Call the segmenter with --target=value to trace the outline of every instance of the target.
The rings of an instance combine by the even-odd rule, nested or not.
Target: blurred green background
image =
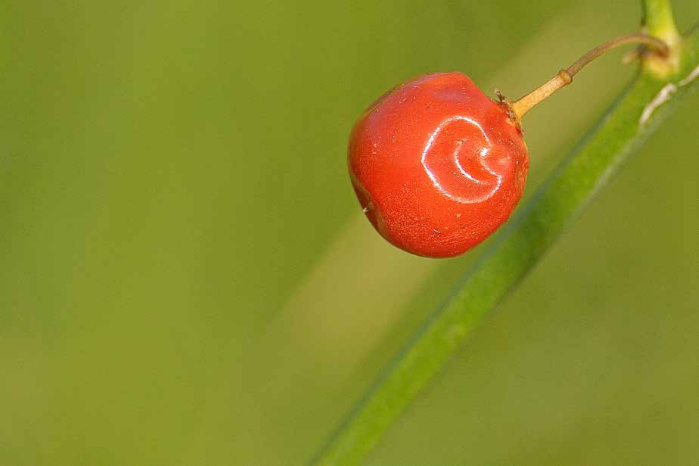
[[[448,292],[483,247],[457,260],[436,261],[409,256],[384,243],[362,217],[346,176],[345,144],[353,119],[379,94],[414,75],[441,70],[463,70],[489,93],[496,86],[512,98],[532,89],[597,43],[636,28],[641,14],[637,0],[559,0],[303,1],[224,2],[184,0],[133,2],[3,1],[0,10],[0,465],[301,465],[313,455],[385,363]],[[651,140],[577,223],[392,430],[369,461],[370,465],[699,465],[699,294],[698,102],[696,93]],[[532,163],[528,195],[634,75],[633,68],[617,64],[624,52],[616,52],[583,72],[573,86],[531,113],[525,122]],[[699,20],[699,4],[694,0],[674,1],[681,29]]]

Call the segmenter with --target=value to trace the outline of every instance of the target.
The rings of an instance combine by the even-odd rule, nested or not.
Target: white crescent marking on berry
[[[502,182],[502,175],[495,172],[483,163],[484,158],[491,152],[493,146],[487,135],[481,126],[474,120],[468,117],[462,116],[454,116],[443,121],[429,137],[426,145],[422,153],[421,162],[427,174],[437,189],[448,197],[456,201],[464,203],[477,203],[485,201],[494,195],[499,188]],[[492,185],[492,187],[479,196],[471,197],[466,197],[449,191],[444,185],[443,179],[440,183],[440,178],[446,175],[438,174],[431,168],[427,157],[435,142],[445,127],[455,121],[464,121],[476,127],[479,131],[487,145],[480,150],[478,154],[481,167],[488,173],[494,177],[494,180],[481,180],[476,178],[463,167],[459,160],[459,154],[464,143],[463,138],[456,142],[456,148],[449,158],[453,163],[456,169],[470,182],[483,186]],[[452,173],[456,176],[456,171]]]

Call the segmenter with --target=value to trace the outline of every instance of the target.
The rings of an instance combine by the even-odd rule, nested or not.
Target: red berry
[[[388,92],[368,108],[355,124],[350,137],[348,155],[349,172],[356,193],[367,217],[382,236],[397,247],[418,255],[430,257],[449,257],[461,254],[480,243],[506,221],[522,196],[528,167],[528,155],[520,127],[513,119],[507,106],[486,97],[466,75],[455,72],[426,75],[412,80]]]

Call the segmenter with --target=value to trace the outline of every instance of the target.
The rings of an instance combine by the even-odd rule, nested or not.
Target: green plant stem
[[[648,33],[665,40],[668,33],[678,35],[670,0],[642,0],[644,14],[643,23]]]
[[[679,70],[680,62],[680,56],[682,52],[681,43],[682,39],[676,27],[672,11],[671,5],[669,0],[642,0],[644,13],[643,24],[645,32],[665,42],[670,48],[670,55],[661,59],[657,56],[647,56],[643,57],[643,66],[650,73],[655,75],[658,79],[665,80],[676,74]]]
[[[361,462],[410,403],[443,368],[451,356],[480,323],[484,316],[506,297],[577,217],[594,196],[630,157],[652,131],[666,118],[689,91],[698,87],[699,79],[689,79],[699,66],[699,34],[695,33],[683,43],[681,65],[677,74],[667,80],[659,80],[657,75],[644,68],[612,107],[518,213],[476,264],[468,271],[463,282],[449,302],[431,317],[383,373],[315,460],[315,465],[355,465]],[[646,4],[663,12],[661,1],[647,1]],[[647,10],[648,17],[652,16],[654,10]]]

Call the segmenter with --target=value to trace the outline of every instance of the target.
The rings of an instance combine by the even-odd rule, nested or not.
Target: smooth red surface
[[[350,136],[348,158],[350,176],[361,205],[369,219],[381,235],[394,245],[414,254],[430,257],[448,257],[461,254],[480,243],[506,221],[522,196],[528,167],[528,153],[520,130],[510,121],[506,107],[486,97],[468,77],[459,72],[424,75],[412,80],[388,92],[368,108],[356,123]]]

